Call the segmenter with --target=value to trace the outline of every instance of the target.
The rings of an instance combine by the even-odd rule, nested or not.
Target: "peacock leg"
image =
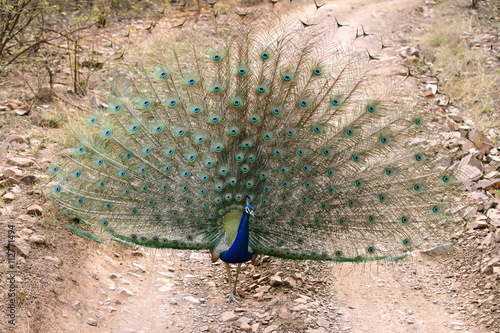
[[[238,303],[238,301],[235,296],[233,292],[232,287],[231,274],[230,267],[229,263],[226,263],[226,268],[228,276],[228,283],[230,290],[230,292],[228,296],[228,301],[233,301]]]
[[[237,264],[237,268],[236,275],[234,285],[234,294],[237,295],[236,288],[237,283],[238,281],[238,277],[241,269],[241,265],[243,264],[239,263]]]

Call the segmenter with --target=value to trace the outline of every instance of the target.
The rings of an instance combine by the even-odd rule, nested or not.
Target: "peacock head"
[[[253,207],[251,205],[247,204],[245,208],[245,214],[247,214],[253,217],[254,215]]]
[[[253,207],[250,205],[249,200],[250,202],[250,197],[248,195],[245,197],[246,201],[245,214],[249,215],[253,217],[254,215]]]

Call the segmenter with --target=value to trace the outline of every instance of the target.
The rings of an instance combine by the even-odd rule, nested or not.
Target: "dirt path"
[[[352,327],[352,332],[369,332],[373,333],[392,332],[451,332],[463,330],[469,325],[466,319],[456,310],[462,301],[450,290],[450,285],[446,283],[446,274],[440,274],[436,264],[430,261],[429,266],[420,266],[417,271],[409,266],[392,269],[385,266],[371,268],[361,274],[335,275],[337,298],[344,313],[344,318]],[[424,258],[424,262],[428,263],[429,259]]]
[[[243,297],[239,304],[226,302],[227,285],[224,264],[210,265],[209,254],[189,251],[143,250],[134,254],[129,250],[121,251],[118,255],[106,247],[96,251],[78,271],[78,287],[65,288],[64,297],[67,304],[58,309],[59,315],[54,323],[54,331],[91,332],[219,332],[249,331],[254,332],[306,332],[310,333],[343,332],[448,332],[464,331],[469,326],[458,310],[460,301],[445,282],[447,274],[441,273],[433,261],[425,258],[412,262],[393,264],[377,264],[370,266],[331,265],[324,263],[282,261],[267,258],[258,266],[244,266],[240,276],[239,289]],[[290,285],[272,283],[275,276],[282,276],[283,281],[295,281]],[[97,327],[89,326],[92,321]]]

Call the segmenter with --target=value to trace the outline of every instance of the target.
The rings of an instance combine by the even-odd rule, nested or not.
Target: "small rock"
[[[7,242],[4,243],[4,247],[8,248],[9,246],[19,253],[22,257],[28,258],[30,253],[30,247],[26,241],[24,239],[20,238],[14,238],[14,241],[9,243]]]
[[[28,158],[20,157],[12,157],[6,160],[8,164],[23,167],[28,167],[34,164],[34,161]]]
[[[12,142],[11,144],[10,142],[10,147],[15,150],[18,151],[26,151],[28,149],[28,145],[25,143],[21,143],[21,144],[16,142]]]
[[[46,256],[42,258],[45,260],[47,260],[52,262],[57,266],[63,265],[62,264],[62,260],[58,259],[60,258],[54,257]]]
[[[327,331],[320,327],[321,328],[315,329],[311,329],[311,328],[306,331],[306,333],[327,333]],[[342,330],[348,331],[349,329],[349,328]]]
[[[52,159],[54,155],[53,151],[49,149],[43,149],[39,151],[37,157],[39,159]]]
[[[225,322],[232,322],[237,320],[238,318],[238,316],[232,311],[226,311],[221,314],[221,320]]]
[[[317,325],[321,327],[327,328],[330,326],[330,322],[327,319],[323,318],[318,318],[317,323]]]
[[[488,152],[493,146],[490,140],[480,131],[476,129],[473,129],[469,134],[469,138],[480,151],[484,153]]]
[[[38,205],[32,205],[28,207],[27,210],[28,215],[35,216],[41,216],[43,212],[43,208]]]
[[[5,177],[10,177],[21,178],[22,176],[22,171],[16,168],[8,168],[4,170],[3,173]]]
[[[145,271],[146,273],[146,269],[141,265],[136,262],[133,262],[133,266],[137,267],[137,269],[138,267],[140,271],[144,273]]]
[[[26,142],[26,141],[22,136],[18,135],[10,135],[6,137],[5,141],[9,143],[16,142],[21,144]]]
[[[29,110],[25,109],[19,109],[17,108],[13,110],[18,116],[24,116],[28,114],[29,112]]]
[[[486,211],[486,210],[490,209],[494,202],[493,200],[489,198],[485,193],[473,191],[470,195],[471,198],[477,206],[478,210],[482,210]]]
[[[7,106],[8,107],[11,109],[13,109],[18,108],[23,106],[23,102],[19,100],[15,99],[13,99],[8,101]]]
[[[495,171],[490,172],[485,175],[484,176],[485,179],[492,179],[496,178],[500,176],[500,172],[495,170]]]
[[[97,326],[97,321],[95,319],[91,318],[89,318],[87,322],[88,325],[93,326]]]
[[[31,243],[42,244],[44,243],[44,239],[41,237],[37,235],[33,235],[29,238],[29,242]]]
[[[479,229],[488,228],[487,217],[483,215],[480,215],[473,221],[467,224],[467,230]]]
[[[30,229],[25,227],[25,228],[22,229],[19,233],[19,234],[25,236],[22,238],[26,238],[33,233],[33,230]]]
[[[457,177],[460,181],[465,182],[469,181],[470,182],[474,182],[479,180],[482,176],[483,175],[481,170],[475,166],[469,165],[464,165],[464,166],[458,168],[459,174],[458,172]]]
[[[491,220],[491,224],[498,228],[500,228],[500,210],[498,209],[490,208],[487,213],[487,217]]]
[[[496,241],[500,241],[500,240],[497,240],[496,235],[494,232],[490,232],[483,240],[481,243],[481,244],[489,246],[493,246],[498,242]]]
[[[264,300],[263,296],[263,292],[259,292],[255,294],[252,297],[256,299],[258,300],[256,301],[262,301]]]
[[[294,300],[296,303],[303,304],[307,304],[308,300],[305,298],[300,297]]]
[[[257,280],[257,282],[259,285],[264,283],[268,278],[268,276],[264,276],[260,278]]]
[[[28,224],[34,224],[37,220],[37,219],[31,216],[25,214],[18,216],[18,218],[19,220]]]
[[[297,282],[296,284],[295,278],[294,280],[293,278],[289,276],[282,280],[284,281],[282,282],[286,283],[284,284],[293,288],[296,287]]]
[[[308,305],[306,304],[299,304],[295,306],[290,309],[290,311],[294,312],[303,311],[304,311],[308,309]]]
[[[428,250],[423,250],[419,252],[430,256],[439,256],[443,254],[448,253],[452,251],[452,245],[450,244],[445,244],[443,245],[439,245],[435,247]]]
[[[500,268],[500,258],[497,257],[492,259],[481,269],[481,273],[486,274],[493,274],[493,267],[499,266]]]
[[[259,287],[255,289],[256,293],[260,293],[260,292],[264,293],[269,291],[270,287],[271,286],[263,286]]]
[[[37,180],[37,178],[33,175],[27,175],[21,178],[20,178],[19,182],[24,185],[33,185]]]
[[[173,278],[173,275],[169,274],[165,272],[161,272],[161,271],[157,273],[168,278]]]
[[[279,317],[285,320],[293,319],[294,315],[290,313],[287,309],[288,308],[282,308],[280,312]]]
[[[459,130],[459,126],[455,120],[448,116],[446,118],[448,129],[449,127],[450,131],[457,131]]]
[[[275,331],[279,328],[279,325],[271,325],[267,327],[263,332],[264,333],[271,333]]]
[[[424,97],[431,97],[435,95],[437,91],[437,85],[433,84],[427,84],[423,92]]]
[[[252,326],[250,326],[247,322],[246,324],[245,322],[240,325],[240,330],[246,332],[252,331]]]
[[[15,178],[11,177],[9,177],[8,180],[9,186],[11,186],[18,185],[20,181]]]
[[[132,272],[128,272],[128,274],[138,278],[142,277],[140,275]]]
[[[183,299],[187,301],[195,304],[199,304],[201,303],[200,300],[192,296],[187,296],[183,298]]]
[[[79,310],[80,308],[80,301],[75,301],[77,302],[73,303],[72,308],[75,310]]]
[[[270,308],[272,307],[279,302],[280,298],[278,297],[276,297],[270,301],[267,306]]]
[[[240,326],[244,323],[248,324],[248,323],[253,320],[252,319],[247,317],[243,317],[245,316],[241,317],[237,320],[235,324],[239,326]]]
[[[16,197],[15,196],[12,192],[6,192],[2,197],[4,201],[11,201],[15,200]]]
[[[274,287],[278,286],[283,284],[283,281],[281,277],[277,275],[274,275],[274,276],[270,278],[270,285]]]
[[[123,288],[120,293],[127,296],[133,296],[133,293],[129,290],[125,288]]]

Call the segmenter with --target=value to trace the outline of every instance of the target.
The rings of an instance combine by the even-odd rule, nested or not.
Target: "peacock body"
[[[249,15],[236,15],[225,22],[220,16],[214,19],[211,27],[172,29],[167,38],[161,37],[150,43],[140,65],[130,68],[126,79],[115,80],[106,106],[95,107],[94,113],[76,133],[78,143],[73,154],[51,169],[57,183],[51,190],[52,197],[75,222],[69,227],[79,234],[100,241],[108,239],[155,248],[210,250],[215,261],[219,258],[229,263],[245,262],[263,254],[284,258],[341,261],[399,260],[413,248],[433,246],[447,225],[461,218],[454,211],[461,199],[449,160],[429,151],[426,142],[430,115],[421,109],[418,102],[368,74],[372,57],[365,51],[352,50],[329,40],[327,31],[300,22],[278,23],[271,30]]]

